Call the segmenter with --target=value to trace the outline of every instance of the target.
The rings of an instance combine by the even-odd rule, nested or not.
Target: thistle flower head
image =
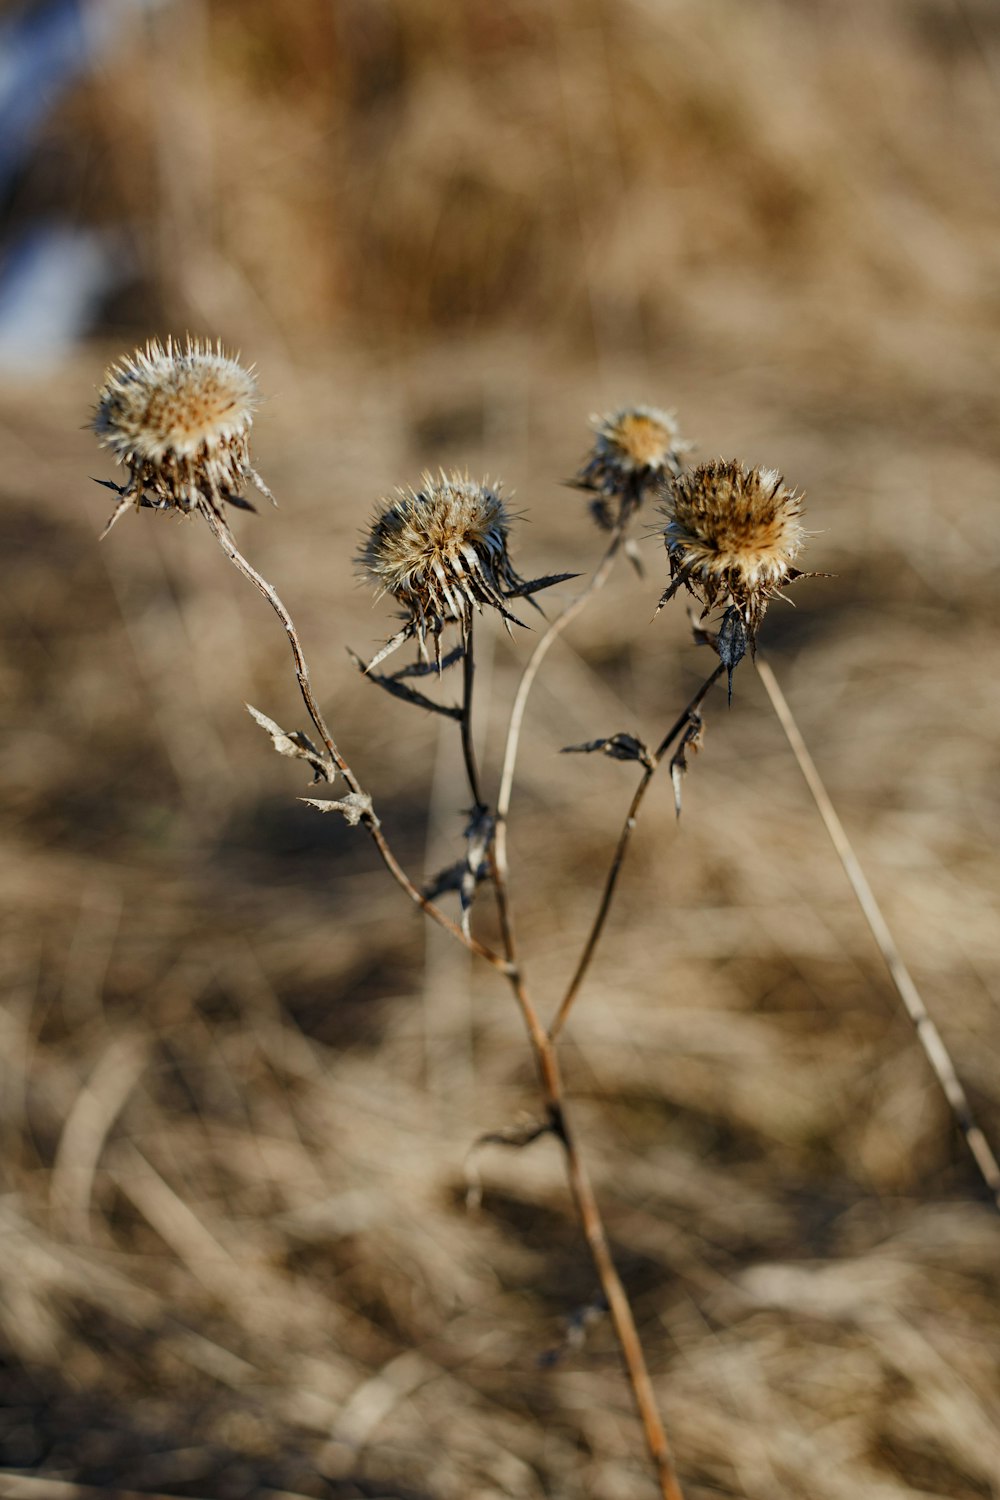
[[[442,471],[437,479],[425,473],[420,490],[406,488],[381,501],[358,563],[381,594],[391,594],[404,609],[406,621],[401,637],[416,636],[423,654],[428,634],[437,642],[446,623],[467,624],[473,610],[489,604],[510,620],[505,600],[526,590],[513,568],[506,550],[510,521],[498,487]]]
[[[128,472],[126,485],[115,486],[122,500],[108,527],[130,503],[187,512],[207,506],[221,515],[224,501],[250,508],[239,496],[249,481],[269,495],[250,463],[248,440],[257,395],[255,376],[216,346],[189,337],[183,349],[168,338],[165,346],[154,339],[108,370],[91,424],[101,444],[111,450]]]
[[[595,435],[592,449],[573,482],[576,487],[594,492],[598,497],[592,505],[592,512],[600,525],[606,530],[624,518],[640,504],[648,491],[668,476],[680,473],[682,455],[692,447],[680,437],[674,413],[647,406],[634,406],[590,419]],[[617,512],[607,503],[614,498],[619,502]]]
[[[785,486],[781,475],[775,470],[749,468],[737,462],[717,460],[671,479],[661,508],[667,522],[664,535],[672,579],[660,602],[661,606],[683,585],[709,609],[720,603],[726,606],[727,614],[720,637],[728,631],[737,661],[748,644],[754,650],[757,633],[769,601],[788,583],[803,575],[792,565],[806,537],[801,523],[802,497]]]

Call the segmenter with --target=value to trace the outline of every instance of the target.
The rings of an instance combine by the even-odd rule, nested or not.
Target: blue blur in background
[[[58,361],[90,327],[100,302],[128,275],[130,263],[125,235],[78,224],[50,212],[28,223],[11,213],[20,180],[28,172],[50,116],[67,92],[90,71],[129,12],[144,10],[150,0],[44,0],[0,19],[0,372],[30,373],[31,367],[47,367]]]

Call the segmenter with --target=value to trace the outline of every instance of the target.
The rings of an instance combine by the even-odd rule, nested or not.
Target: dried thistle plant
[[[631,734],[621,732],[580,745],[565,747],[567,752],[602,753],[616,759],[633,760],[643,767],[610,865],[598,909],[580,957],[549,1032],[553,1037],[561,1032],[584,981],[604,929],[643,801],[659,766],[668,755],[677,816],[681,811],[681,787],[688,768],[687,755],[702,748],[704,729],[702,704],[725,670],[731,699],[733,671],[749,646],[752,652],[768,602],[789,582],[802,575],[792,564],[806,536],[801,525],[802,496],[786,487],[778,471],[750,468],[738,462],[715,461],[671,476],[663,490],[661,507],[668,523],[663,533],[672,576],[658,603],[657,614],[683,584],[707,611],[722,603],[725,612],[717,632],[698,624],[695,639],[712,647],[720,660],[653,750]]]
[[[667,522],[663,535],[669,561],[671,581],[660,598],[658,610],[683,586],[709,611],[721,603],[725,609],[717,646],[732,679],[732,672],[747,649],[755,651],[757,635],[769,602],[788,584],[803,575],[793,562],[804,542],[801,495],[786,487],[779,471],[749,467],[739,462],[718,460],[670,479],[660,507]]]
[[[189,336],[183,348],[168,337],[165,345],[154,339],[113,366],[106,374],[91,424],[101,444],[110,450],[129,474],[124,486],[105,481],[121,498],[105,529],[109,530],[130,505],[187,512],[209,509],[221,518],[225,504],[252,509],[241,493],[250,484],[273,499],[250,462],[249,435],[257,402],[257,384],[253,373],[215,346]]]
[[[639,404],[592,417],[591,424],[595,435],[591,450],[571,483],[575,487],[592,493],[591,513],[602,530],[610,530],[624,521],[668,478],[681,473],[683,456],[693,446],[681,438],[674,412]]]
[[[437,478],[425,473],[420,489],[402,488],[381,501],[358,561],[364,574],[374,583],[380,597],[389,593],[402,607],[405,624],[369,666],[373,667],[405,640],[416,638],[421,659],[427,661],[427,639],[433,640],[435,660],[440,664],[440,638],[446,626],[453,624],[467,631],[473,612],[491,606],[507,623],[522,624],[507,608],[507,600],[529,596],[570,575],[525,581],[514,570],[508,551],[510,519],[498,485],[473,481],[466,475],[441,471]]]
[[[394,496],[381,501],[358,562],[381,596],[389,593],[403,608],[405,624],[397,640],[415,637],[423,657],[429,635],[439,655],[440,635],[447,624],[467,622],[472,610],[492,606],[507,620],[513,619],[504,602],[521,584],[508,555],[509,518],[498,487],[442,471],[438,479],[425,473],[420,489],[398,489]]]
[[[388,843],[371,796],[336,746],[317,702],[297,630],[275,590],[238,551],[222,512],[249,480],[264,489],[250,465],[247,439],[255,396],[253,376],[217,351],[190,342],[182,353],[153,344],[116,367],[105,381],[93,427],[129,471],[113,521],[129,503],[202,514],[232,563],[258,588],[281,619],[291,645],[299,688],[321,745],[251,709],[281,755],[307,762],[317,783],[342,778],[348,791],[336,800],[303,799],[323,813],[336,812],[369,834],[393,879],[422,911],[506,979],[523,1020],[536,1067],[543,1110],[540,1122],[514,1134],[493,1131],[483,1139],[522,1149],[546,1133],[562,1146],[571,1195],[614,1329],[662,1500],[683,1500],[625,1287],[619,1275],[574,1129],[562,1079],[558,1041],[600,941],[644,796],[667,755],[677,804],[688,751],[701,745],[703,704],[723,672],[731,673],[748,646],[752,652],[769,601],[802,573],[793,565],[804,541],[800,498],[775,472],[722,461],[681,472],[681,444],[672,416],[651,407],[628,408],[598,421],[595,448],[576,483],[619,509],[605,513],[614,535],[590,583],[545,631],[525,668],[512,707],[497,794],[489,798],[473,750],[474,616],[493,607],[507,624],[518,622],[507,605],[573,575],[554,575],[525,583],[508,556],[510,520],[499,486],[444,472],[381,502],[358,562],[367,578],[402,607],[403,626],[366,670],[372,680],[409,705],[444,714],[458,723],[472,810],[465,827],[465,853],[423,892],[413,883]],[[684,586],[706,608],[724,608],[719,633],[698,629],[720,660],[652,751],[634,734],[618,731],[570,748],[636,764],[642,769],[611,861],[600,902],[571,981],[548,1027],[529,986],[516,932],[505,837],[520,726],[531,685],[547,648],[608,576],[632,513],[665,480],[665,542],[672,576],[659,607]],[[403,681],[460,659],[463,663],[461,704],[444,708]],[[472,906],[479,885],[490,886],[498,916],[499,944],[491,947],[472,933]],[[419,661],[384,679],[370,672],[380,659],[408,639],[417,642]],[[453,922],[437,901],[451,890],[460,896],[461,922]],[[997,1165],[981,1137],[967,1135],[980,1163]],[[441,661],[441,635],[456,626],[461,642]],[[950,1073],[938,1070],[961,1121]]]

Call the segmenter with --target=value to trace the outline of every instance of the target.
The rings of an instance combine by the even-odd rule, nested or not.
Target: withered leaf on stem
[[[310,798],[302,798],[298,799],[307,805],[315,808],[323,813],[340,812],[351,827],[357,826],[363,819],[374,820],[372,799],[368,794],[351,792],[339,800],[329,800]]]
[[[554,586],[577,578],[579,574],[572,572],[546,575],[532,580],[522,581],[504,590],[503,597],[507,599],[525,598],[537,608],[533,595]]]
[[[563,747],[560,753],[588,753],[601,752],[616,760],[640,762],[649,770],[653,765],[653,759],[647,746],[640,740],[631,734],[620,732],[612,736],[577,745]]]
[[[306,761],[314,771],[313,785],[322,782],[332,782],[338,773],[329,758],[320,751],[305,734],[297,730],[286,732],[274,721],[250,704],[246,704],[247,710],[254,719],[271,737],[274,749],[281,755]]]
[[[417,663],[394,674],[379,674],[371,670],[371,664],[366,665],[358,655],[348,648],[348,655],[364,677],[391,695],[428,711],[460,722],[463,713],[459,706],[438,703],[401,680],[405,675],[418,675],[414,668],[422,668],[427,664]],[[451,662],[446,658],[442,658],[441,671]],[[438,670],[432,662],[429,667],[431,672]],[[456,653],[449,653],[449,657],[454,657]]]
[[[683,778],[687,771],[687,750],[689,746],[695,753],[702,747],[704,726],[701,713],[694,713],[670,762],[670,772],[674,795],[676,816],[679,820],[681,813],[681,794]]]
[[[746,653],[748,642],[748,631],[744,620],[738,608],[731,605],[724,614],[717,637],[716,647],[720,660],[727,670],[728,696],[730,704],[732,697],[732,684],[733,672]]]
[[[398,681],[408,677],[433,675],[438,677],[449,668],[462,660],[464,656],[464,646],[460,644],[441,657],[439,662],[412,661],[388,675],[391,680]]]
[[[526,1118],[493,1131],[483,1133],[474,1141],[467,1154],[465,1163],[466,1209],[477,1211],[482,1205],[482,1179],[477,1164],[477,1158],[486,1146],[495,1145],[516,1150],[525,1148],[544,1136],[553,1134],[553,1121],[550,1116],[544,1119]]]
[[[460,896],[462,930],[468,935],[471,909],[478,885],[489,876],[488,852],[494,829],[494,820],[485,808],[479,807],[474,809],[465,833],[467,844],[465,857],[438,873],[424,889],[424,894],[430,901],[447,891],[456,891]]]

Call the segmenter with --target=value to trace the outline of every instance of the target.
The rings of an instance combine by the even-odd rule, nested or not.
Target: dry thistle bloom
[[[441,472],[438,478],[424,474],[421,489],[401,489],[381,502],[358,562],[382,595],[391,594],[404,609],[406,624],[376,661],[404,640],[416,636],[422,658],[426,656],[426,637],[433,636],[438,656],[441,631],[451,622],[467,628],[473,608],[495,607],[505,620],[520,623],[506,608],[506,599],[528,595],[556,580],[551,578],[525,583],[512,568],[507,549],[509,517],[497,487],[472,481],[466,476]]]
[[[640,505],[646,493],[665,478],[681,473],[681,456],[693,446],[681,439],[673,413],[647,406],[635,406],[590,419],[595,432],[594,444],[586,461],[572,482],[575,487],[594,492],[599,498],[592,503],[592,513],[602,529],[609,529]],[[608,502],[616,497],[620,503],[616,514]]]
[[[185,512],[209,507],[221,517],[225,502],[252,509],[239,493],[250,482],[272,499],[250,462],[248,439],[258,392],[253,374],[216,347],[189,337],[183,350],[168,337],[165,347],[155,339],[111,368],[106,375],[92,423],[100,443],[112,451],[130,475],[124,487],[105,482],[119,494],[120,502],[108,524],[108,531],[130,503]]]
[[[664,536],[672,580],[659,601],[660,609],[682,584],[709,610],[720,602],[727,607],[718,639],[719,653],[731,673],[748,646],[753,652],[759,627],[769,602],[785,585],[804,575],[793,564],[806,536],[801,524],[802,496],[785,487],[782,476],[775,470],[749,468],[737,462],[718,460],[671,479],[661,509],[667,520]]]

